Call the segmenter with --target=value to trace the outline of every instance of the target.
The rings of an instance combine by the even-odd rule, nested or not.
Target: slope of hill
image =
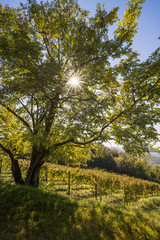
[[[117,203],[111,203],[87,201],[74,201],[56,194],[47,193],[40,190],[28,187],[5,184],[0,181],[0,240],[10,240],[14,239],[19,240],[66,240],[92,240],[132,239],[131,240],[139,239],[143,240],[148,239],[156,240],[160,239],[160,215],[159,211],[160,205],[160,198],[156,197],[143,200],[129,206],[125,206]]]

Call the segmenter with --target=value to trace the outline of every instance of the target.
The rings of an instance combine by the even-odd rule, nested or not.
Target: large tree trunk
[[[28,185],[35,187],[37,187],[39,184],[39,176],[40,170],[44,162],[40,161],[42,162],[38,163],[37,159],[34,164],[30,164],[29,171],[28,169],[27,175],[25,180],[25,184]]]
[[[32,153],[31,161],[30,166],[28,170],[27,175],[25,180],[25,184],[28,185],[35,187],[37,187],[39,184],[39,176],[40,170],[42,166],[44,163],[43,158],[47,155],[48,151],[43,148],[45,147],[41,147],[37,148],[36,146],[33,146]]]
[[[0,145],[1,149],[6,153],[8,154],[11,160],[11,165],[12,175],[16,184],[24,184],[24,182],[22,178],[21,171],[19,165],[18,160],[15,160],[13,153],[7,148],[1,144]]]
[[[23,185],[24,184],[24,180],[22,178],[21,172],[18,162],[18,160],[14,160],[13,162],[12,160],[12,165],[11,170],[12,168],[12,173],[15,183]]]
[[[8,149],[5,147],[0,143],[0,146],[3,151],[8,154],[11,160],[11,167],[12,173],[15,183],[20,184],[24,184],[36,187],[39,185],[39,176],[40,170],[42,166],[44,163],[43,158],[47,155],[48,151],[44,147],[40,147],[38,148],[35,146],[33,146],[32,153],[31,161],[30,166],[28,170],[26,178],[24,183],[22,178],[21,171],[19,165],[18,160],[15,160],[13,153]]]

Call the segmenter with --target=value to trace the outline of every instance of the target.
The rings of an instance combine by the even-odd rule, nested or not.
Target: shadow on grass
[[[151,220],[142,212],[130,210],[122,205],[115,204],[105,205],[99,203],[99,205],[92,202],[86,202],[86,204],[79,204],[67,198],[56,194],[52,194],[41,191],[41,190],[23,186],[9,185],[0,182],[0,239],[3,240],[82,240],[110,240],[119,239],[136,240],[140,239],[142,240],[149,239],[156,240],[160,239],[160,228],[159,223],[155,225],[155,221]]]
[[[28,240],[37,239],[72,239],[72,234],[74,234],[74,214],[77,208],[77,204],[72,202],[68,199],[60,196],[56,194],[51,194],[43,192],[37,189],[33,189],[29,187],[1,184],[0,189],[0,220],[1,224],[0,229],[0,239],[3,240],[12,239],[16,240],[21,239],[30,239]]]

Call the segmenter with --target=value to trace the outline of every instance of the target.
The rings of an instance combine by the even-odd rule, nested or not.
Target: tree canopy
[[[149,144],[158,137],[154,124],[159,122],[159,106],[155,104],[159,102],[160,72],[159,64],[160,56],[159,48],[155,51],[149,59],[142,63],[138,62],[138,53],[132,50],[132,42],[138,28],[137,19],[141,14],[143,0],[131,0],[127,3],[123,19],[119,20],[117,15],[118,7],[107,12],[103,5],[98,4],[95,16],[90,18],[88,11],[81,9],[77,2],[73,0],[58,0],[38,3],[34,0],[28,0],[27,3],[15,8],[0,5],[0,26],[1,30],[0,41],[0,64],[1,70],[0,77],[1,81],[0,86],[1,93],[0,102],[3,123],[1,129],[3,133],[7,130],[7,121],[5,114],[13,116],[13,130],[16,126],[17,134],[22,133],[18,140],[14,137],[14,131],[7,131],[16,148],[19,140],[25,138],[24,144],[28,144],[31,154],[30,166],[24,183],[37,186],[40,169],[48,155],[65,146],[72,147],[83,147],[96,141],[107,141],[112,139],[124,146],[125,151],[140,154],[149,149]],[[1,140],[1,148],[11,150],[7,138],[3,134]],[[117,22],[117,28],[113,33],[112,39],[108,33],[109,27]]]

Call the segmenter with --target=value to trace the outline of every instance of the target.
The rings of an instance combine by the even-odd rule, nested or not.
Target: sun
[[[73,76],[69,79],[68,83],[71,87],[76,88],[80,86],[80,78],[77,76]]]

